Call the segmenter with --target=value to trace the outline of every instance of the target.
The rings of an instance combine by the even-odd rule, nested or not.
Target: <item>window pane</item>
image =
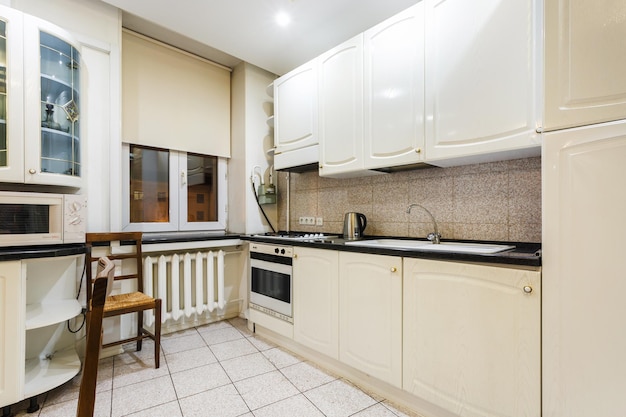
[[[187,173],[188,179],[187,184],[187,222],[202,222],[217,221],[217,157],[192,154],[187,154]]]
[[[130,223],[156,222],[169,222],[169,151],[132,145],[130,145]]]

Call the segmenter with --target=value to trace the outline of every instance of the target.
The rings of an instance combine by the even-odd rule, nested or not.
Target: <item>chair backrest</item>
[[[86,271],[87,283],[92,285],[87,285],[87,300],[92,299],[92,287],[94,280],[93,269],[93,263],[99,260],[100,256],[104,255],[110,260],[133,260],[136,264],[135,272],[125,274],[121,272],[123,268],[119,268],[120,274],[115,276],[115,281],[132,279],[136,280],[136,287],[139,292],[143,292],[143,274],[142,243],[142,232],[116,232],[114,233],[86,233],[86,240],[87,251],[86,258],[87,266]],[[93,248],[106,248],[106,254],[98,255]],[[111,253],[114,247],[124,248],[117,251]]]
[[[92,417],[94,412],[95,403],[98,365],[101,342],[102,322],[104,311],[104,306],[107,293],[114,280],[115,265],[110,259],[103,257],[98,260],[98,271],[95,280],[91,302],[91,306],[87,314],[87,327],[86,344],[82,375],[79,393],[77,412],[77,417]]]

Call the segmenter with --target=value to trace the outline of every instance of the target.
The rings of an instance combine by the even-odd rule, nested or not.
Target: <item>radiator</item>
[[[223,310],[225,305],[224,284],[224,250],[215,251],[153,256],[145,256],[144,261],[144,292],[151,296],[162,299],[162,324],[171,319],[176,321],[184,316],[188,318],[194,315],[199,315],[207,311],[212,312],[216,309]],[[150,327],[155,320],[153,311],[146,311],[144,315],[145,324]]]

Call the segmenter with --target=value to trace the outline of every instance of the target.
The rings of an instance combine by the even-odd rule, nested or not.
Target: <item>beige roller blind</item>
[[[210,62],[129,31],[124,30],[122,48],[122,141],[130,143],[196,153],[226,157],[230,157],[230,71]]]

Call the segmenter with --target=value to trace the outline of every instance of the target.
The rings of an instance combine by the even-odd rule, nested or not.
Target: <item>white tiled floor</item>
[[[283,417],[348,417],[394,417],[407,415],[384,399],[365,393],[346,380],[332,376],[306,361],[250,333],[243,319],[232,319],[163,336],[161,367],[154,370],[153,347],[146,342],[141,352],[136,352],[130,347],[126,353],[100,361],[95,416],[100,417]],[[40,397],[41,410],[31,414],[26,413],[27,402],[13,407],[12,411],[19,417],[71,417],[75,415],[80,378],[79,374],[74,380]]]

